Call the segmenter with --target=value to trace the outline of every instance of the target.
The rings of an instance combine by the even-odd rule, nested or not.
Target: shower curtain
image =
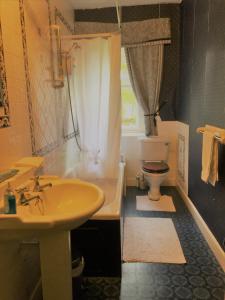
[[[120,156],[121,116],[121,101],[120,78],[120,52],[121,48],[120,35],[114,35],[108,39],[98,38],[89,40],[85,39],[78,42],[80,47],[76,52],[75,85],[75,96],[77,113],[80,132],[80,142],[82,150],[80,154],[80,162],[77,168],[77,175],[81,178],[116,178],[118,170],[118,165]]]

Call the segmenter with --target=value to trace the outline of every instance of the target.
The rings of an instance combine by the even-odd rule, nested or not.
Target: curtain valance
[[[159,18],[155,19],[151,19],[142,21],[128,22],[123,22],[121,27],[122,45],[125,46],[129,46],[154,41],[161,41],[164,43],[169,43],[171,38],[170,19],[168,18]],[[88,34],[95,33],[114,32],[118,31],[118,25],[115,23],[86,22],[85,22],[75,22],[75,34]]]

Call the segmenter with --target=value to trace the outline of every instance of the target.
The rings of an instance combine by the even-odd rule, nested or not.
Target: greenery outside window
[[[122,106],[122,129],[123,133],[136,132],[143,132],[143,114],[140,107],[137,102],[135,95],[132,88],[129,76],[127,63],[126,62],[125,52],[123,48],[121,50],[121,84]]]

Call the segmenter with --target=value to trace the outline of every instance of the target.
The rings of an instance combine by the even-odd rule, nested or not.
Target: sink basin
[[[50,230],[70,230],[79,226],[91,217],[94,213],[100,209],[104,202],[104,196],[102,190],[96,186],[90,183],[84,181],[72,179],[56,179],[52,181],[52,187],[46,189],[40,193],[41,201],[36,202],[36,200],[31,201],[27,206],[17,205],[17,215],[0,215],[0,240],[6,240],[30,238],[31,237],[37,238],[41,235]],[[43,180],[41,184],[46,183]]]
[[[10,249],[10,253],[18,253],[18,244],[23,240],[29,240],[33,238],[39,241],[39,245],[41,272],[41,276],[43,300],[72,300],[72,271],[70,233],[71,230],[79,226],[86,221],[101,208],[104,202],[104,195],[101,189],[97,186],[88,182],[74,179],[61,179],[56,176],[45,176],[39,180],[41,185],[51,182],[52,186],[39,193],[41,200],[31,200],[27,206],[17,205],[17,214],[11,215],[0,214],[0,244],[5,250],[0,252],[0,258],[3,262],[7,256],[7,250]],[[19,167],[25,171],[20,173],[9,180],[13,187],[22,188],[21,183],[24,182],[26,186],[32,185],[31,191],[35,183],[26,180],[34,175],[33,168]],[[0,183],[0,192],[1,204],[0,211],[3,212],[3,193],[6,187],[6,182]],[[11,262],[4,264],[1,267],[4,274],[11,268]],[[31,195],[26,197],[27,199],[33,196],[37,193],[31,193]],[[3,283],[6,287],[8,283],[7,279]]]
[[[51,181],[53,187],[48,187],[43,192],[39,193],[41,200],[33,200],[26,206],[17,205],[17,215],[0,215],[0,243],[11,241],[15,241],[34,238],[39,240],[41,268],[42,287],[43,297],[44,300],[62,300],[72,300],[72,278],[70,238],[70,230],[79,226],[91,217],[104,204],[104,196],[102,190],[93,184],[81,180],[61,179],[55,179]],[[41,181],[41,184],[49,183],[48,179]],[[8,244],[12,247],[12,243]]]

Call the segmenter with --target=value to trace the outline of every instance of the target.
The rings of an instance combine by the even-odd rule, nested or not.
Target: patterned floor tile
[[[172,218],[180,240],[185,256],[187,260],[187,264],[179,265],[172,264],[144,263],[123,263],[122,281],[118,278],[85,278],[83,282],[82,296],[82,300],[102,300],[129,300],[182,300],[186,299],[197,300],[224,300],[225,282],[225,274],[218,264],[202,235],[175,188],[169,187],[163,188],[163,192],[168,195],[172,196],[176,209],[176,213],[155,212],[137,211],[135,207],[136,203],[136,195],[145,195],[148,191],[140,191],[136,188],[130,187],[127,191],[127,195],[124,203],[125,207],[124,212],[125,216],[134,217],[161,217]]]

